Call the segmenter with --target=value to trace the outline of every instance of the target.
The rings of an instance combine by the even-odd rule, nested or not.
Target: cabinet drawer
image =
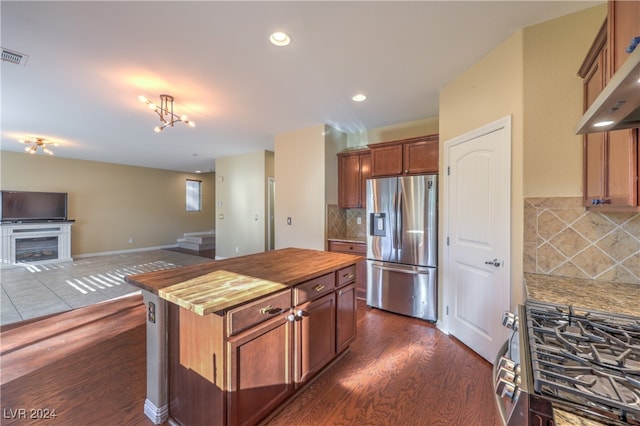
[[[236,334],[253,326],[269,319],[281,313],[290,309],[291,305],[291,291],[287,290],[271,296],[261,299],[238,308],[228,313],[228,335]]]
[[[298,305],[307,301],[315,299],[320,296],[334,290],[335,284],[335,277],[333,272],[298,285],[294,289],[294,305]]]
[[[352,254],[359,254],[366,255],[366,244],[362,243],[355,243],[343,242],[329,241],[329,251],[334,252],[340,252]]]
[[[356,280],[356,265],[352,265],[341,269],[336,272],[337,276],[337,282],[336,287],[340,287]]]

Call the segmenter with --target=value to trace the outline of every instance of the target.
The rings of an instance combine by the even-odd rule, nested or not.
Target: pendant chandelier
[[[159,133],[167,127],[173,127],[175,123],[182,122],[192,127],[195,127],[195,123],[188,118],[187,115],[179,115],[174,112],[174,97],[166,94],[160,94],[160,106],[151,101],[143,95],[138,96],[139,101],[148,105],[149,109],[157,113],[162,124],[154,128],[155,133]]]
[[[43,138],[37,138],[27,138],[19,139],[19,142],[25,144],[29,145],[24,148],[25,151],[31,154],[35,154],[39,147],[45,153],[51,155],[55,154],[51,151],[50,146],[55,146],[56,148],[59,144],[58,142],[48,141]]]

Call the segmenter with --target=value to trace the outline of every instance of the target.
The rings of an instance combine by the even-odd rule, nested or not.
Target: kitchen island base
[[[126,281],[142,287],[148,309],[147,328],[147,399],[144,413],[156,424],[166,421],[183,425],[254,425],[261,421],[293,396],[346,351],[356,335],[355,294],[356,264],[362,259],[358,256],[300,249],[284,249],[270,252],[168,270],[129,276]],[[243,299],[238,293],[247,294]]]

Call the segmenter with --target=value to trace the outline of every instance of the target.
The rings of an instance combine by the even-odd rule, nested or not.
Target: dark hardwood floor
[[[265,425],[497,425],[499,421],[491,390],[491,365],[453,338],[446,336],[429,323],[369,308],[358,301],[358,336],[350,351],[281,409],[265,421]],[[142,412],[146,391],[144,306],[139,295],[125,299],[76,310],[3,331],[0,335],[0,395],[3,425],[20,424],[74,425],[81,424],[112,425],[152,425]],[[54,410],[56,417],[45,420],[28,418],[45,414]]]

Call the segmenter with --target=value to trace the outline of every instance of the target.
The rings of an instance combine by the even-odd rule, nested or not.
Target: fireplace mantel
[[[13,223],[1,223],[0,249],[1,261],[0,268],[23,265],[35,265],[71,261],[71,227],[75,221],[49,221],[45,222]]]

